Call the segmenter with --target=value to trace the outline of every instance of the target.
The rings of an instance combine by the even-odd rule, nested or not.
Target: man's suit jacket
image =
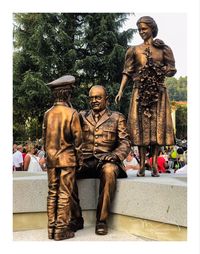
[[[44,149],[46,153],[47,159],[47,168],[58,167],[65,167],[80,166],[82,163],[82,153],[81,149],[82,139],[82,134],[78,112],[74,109],[69,107],[65,102],[56,102],[49,110],[45,112],[44,116],[43,125],[43,131]]]
[[[121,113],[108,110],[107,109],[96,124],[95,119],[94,121],[92,110],[88,111],[80,111],[80,119],[82,128],[83,136],[83,146],[82,144],[83,158],[85,159],[94,156],[100,160],[104,158],[106,154],[111,153],[117,155],[120,161],[123,161],[127,156],[130,150],[130,144],[129,135],[127,131],[127,127],[125,117]]]

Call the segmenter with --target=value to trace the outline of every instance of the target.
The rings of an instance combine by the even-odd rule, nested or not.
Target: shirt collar
[[[93,116],[97,114],[101,115],[100,116],[100,117],[105,113],[106,109],[102,110],[101,112],[95,113],[92,109],[92,112]]]

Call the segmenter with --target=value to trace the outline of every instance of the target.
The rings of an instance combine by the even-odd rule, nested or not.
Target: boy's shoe
[[[65,229],[55,229],[54,236],[54,240],[58,241],[67,239],[72,238],[75,236],[73,231],[72,231],[68,229],[63,230]]]
[[[54,239],[54,228],[48,228],[48,238],[50,239]]]

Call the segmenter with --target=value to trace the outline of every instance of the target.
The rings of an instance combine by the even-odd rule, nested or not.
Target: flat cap
[[[71,75],[67,75],[63,76],[47,84],[47,86],[49,86],[51,88],[72,88],[75,82],[75,77]]]

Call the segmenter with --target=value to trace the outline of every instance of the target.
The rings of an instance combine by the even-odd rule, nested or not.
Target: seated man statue
[[[130,145],[129,136],[127,129],[125,117],[120,112],[113,112],[106,108],[108,99],[107,93],[104,87],[98,85],[92,87],[89,92],[89,103],[92,110],[80,111],[80,119],[83,136],[83,142],[82,146],[83,156],[83,165],[76,175],[78,179],[85,178],[99,178],[100,180],[99,194],[96,215],[96,226],[95,233],[99,235],[104,235],[108,233],[107,225],[107,221],[109,214],[110,203],[114,195],[116,187],[116,181],[117,177],[122,178],[128,177],[123,169],[122,161],[126,158],[130,150]],[[74,194],[73,200],[76,200],[72,209],[71,224],[73,231],[83,228],[83,221],[81,213],[81,209],[79,203],[77,186],[76,186],[73,194]]]

